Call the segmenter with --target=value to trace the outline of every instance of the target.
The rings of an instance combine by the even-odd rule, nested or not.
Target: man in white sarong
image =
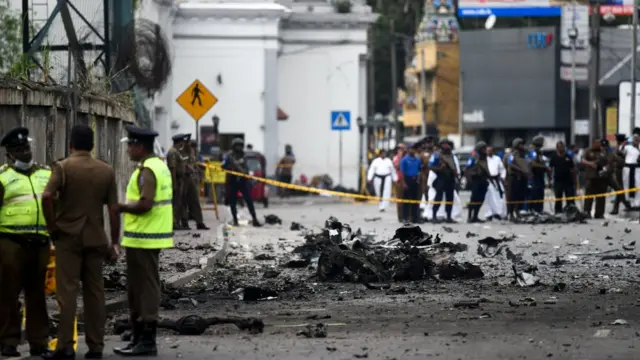
[[[487,163],[491,178],[490,179],[485,200],[486,210],[486,219],[489,220],[495,219],[500,220],[507,215],[506,200],[506,193],[504,183],[506,176],[506,171],[502,159],[496,155],[492,147],[487,147]]]
[[[394,165],[391,159],[387,157],[384,150],[380,150],[378,156],[372,162],[369,167],[367,175],[367,182],[373,182],[373,184],[376,196],[382,198],[379,203],[379,211],[384,212],[389,203],[388,199],[391,198],[392,183],[394,183],[398,180]]]
[[[629,144],[625,145],[622,150],[625,162],[623,170],[623,186],[626,191],[640,186],[640,168],[639,164],[640,156],[640,148],[639,150],[640,139],[639,135],[634,134]],[[640,207],[640,194],[635,191],[626,193],[631,204],[631,207],[635,209]]]

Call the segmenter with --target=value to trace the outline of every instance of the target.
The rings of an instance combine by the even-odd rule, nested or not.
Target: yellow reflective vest
[[[122,242],[123,247],[150,249],[160,249],[173,247],[173,217],[172,200],[173,194],[171,173],[164,161],[157,157],[151,157],[142,162],[131,177],[126,190],[126,199],[128,203],[134,203],[140,200],[141,194],[138,179],[141,168],[149,168],[153,173],[156,180],[156,191],[152,209],[145,214],[124,214],[124,234]]]
[[[0,182],[4,190],[4,195],[2,205],[0,208],[0,233],[27,234],[35,234],[48,236],[45,219],[43,214],[41,201],[42,195],[51,175],[51,169],[38,166],[28,175],[19,172],[9,165],[3,165],[0,169]]]

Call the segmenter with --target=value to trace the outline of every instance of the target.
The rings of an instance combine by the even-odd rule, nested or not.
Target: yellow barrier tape
[[[347,193],[330,190],[313,188],[306,186],[291,184],[269,179],[254,176],[234,171],[221,168],[217,168],[216,171],[222,171],[229,174],[265,183],[269,185],[305,192],[329,195],[364,201],[368,200],[383,201],[383,200],[396,203],[421,204],[421,203],[430,204],[453,204],[453,202],[441,201],[437,202],[395,198],[385,198],[368,195]],[[524,204],[541,203],[590,199],[605,197],[640,191],[640,187],[636,187],[631,189],[625,189],[606,193],[587,195],[578,195],[569,197],[557,198],[547,198],[540,200],[510,201],[506,204]],[[468,202],[467,205],[480,205],[483,203],[474,203]],[[204,167],[211,167],[211,165],[205,164],[200,164]]]

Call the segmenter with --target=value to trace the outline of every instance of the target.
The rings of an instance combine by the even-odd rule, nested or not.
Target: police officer
[[[617,191],[622,189],[623,177],[623,170],[625,162],[625,157],[623,150],[627,142],[627,138],[625,134],[617,134],[616,137],[617,146],[613,152],[614,156],[613,158],[615,165],[613,176],[612,175],[610,186]],[[616,216],[619,212],[619,207],[622,203],[627,211],[632,207],[630,203],[626,198],[626,195],[624,192],[616,195],[613,210],[609,213]],[[617,187],[611,186],[617,183]]]
[[[490,175],[487,160],[487,144],[483,141],[479,141],[475,147],[475,152],[474,156],[470,157],[466,165],[467,176],[471,179],[472,188],[471,193],[470,205],[468,205],[468,223],[482,223],[478,216],[480,209],[485,199],[489,183]]]
[[[237,210],[237,195],[239,191],[242,194],[243,198],[252,217],[252,224],[256,227],[262,226],[257,218],[253,201],[250,195],[250,183],[249,179],[241,176],[227,173],[227,196],[233,218],[234,227],[238,225]],[[232,150],[224,156],[222,164],[223,169],[230,170],[239,173],[248,174],[248,169],[245,158],[244,150],[244,141],[239,138],[232,139]]]
[[[509,199],[510,203],[508,206],[509,217],[512,221],[515,218],[519,217],[519,213],[522,208],[527,197],[528,181],[532,179],[532,175],[526,157],[526,153],[524,141],[520,138],[515,138],[512,143],[512,151],[507,158],[507,169],[509,176]]]
[[[44,286],[50,250],[49,234],[46,228],[46,222],[42,212],[41,196],[51,175],[50,169],[34,163],[30,145],[29,131],[23,126],[12,130],[4,136],[0,142],[0,146],[5,147],[10,163],[0,167],[0,344],[0,355],[6,357],[20,357],[17,347],[21,339],[21,319],[19,306],[19,295],[24,290],[27,316],[26,323],[26,334],[32,356],[46,356],[50,354],[47,345],[49,330],[49,322],[46,304]]]
[[[182,153],[183,159],[186,159],[186,171],[183,186],[183,206],[187,207],[183,211],[183,216],[182,227],[188,228],[188,220],[191,218],[196,221],[197,230],[208,230],[209,228],[204,224],[202,211],[200,203],[199,171],[199,167],[196,155],[195,145],[192,147],[188,139],[182,147]],[[189,138],[192,136],[188,133]]]
[[[186,162],[182,155],[185,144],[190,138],[190,134],[177,134],[172,137],[173,143],[173,147],[167,152],[167,164],[172,174],[173,194],[173,202],[174,230],[189,230],[189,226],[188,221],[184,220],[183,213],[185,210],[183,207],[183,203],[186,172]]]
[[[622,190],[621,182],[617,179],[618,168],[624,167],[624,157],[621,162],[616,150],[611,148],[609,141],[606,139],[602,139],[601,146],[602,144],[602,151],[605,155],[607,162],[608,171],[606,172],[608,176],[607,180],[608,186],[614,190],[612,191],[618,191]],[[612,216],[618,214],[620,203],[623,203],[627,209],[630,209],[630,204],[624,200],[624,193],[620,194],[617,194],[614,203],[614,207],[611,212]],[[622,198],[618,197],[623,194]]]
[[[437,223],[437,214],[440,207],[440,203],[444,198],[446,202],[445,206],[446,218],[446,223],[455,223],[452,217],[453,202],[455,193],[456,181],[459,175],[459,170],[454,159],[452,151],[452,144],[448,139],[444,138],[439,141],[440,148],[440,152],[433,154],[429,163],[430,169],[436,173],[437,177],[433,185],[436,191],[433,208],[433,221]]]
[[[114,353],[125,356],[148,356],[157,354],[156,339],[157,322],[161,295],[159,271],[159,255],[161,249],[172,248],[174,244],[173,240],[172,179],[170,170],[162,160],[154,155],[153,150],[154,139],[158,134],[154,131],[127,126],[128,136],[124,139],[128,144],[128,152],[131,159],[137,163],[137,168],[132,175],[126,189],[126,204],[119,204],[119,211],[124,213],[124,228],[122,244],[126,251],[128,300],[133,331],[131,342],[124,347],[114,349]]]
[[[408,154],[403,157],[400,163],[400,170],[402,173],[404,181],[404,186],[403,199],[411,201],[403,204],[403,217],[406,221],[410,221],[417,224],[420,221],[419,216],[419,205],[418,205],[420,190],[420,183],[421,159],[417,156],[420,146],[417,142],[411,146]]]
[[[76,315],[79,284],[81,280],[84,306],[85,336],[89,351],[84,358],[93,359],[102,358],[106,315],[104,286],[102,274],[104,261],[109,255],[114,261],[120,253],[120,216],[118,212],[118,196],[114,169],[105,162],[95,159],[91,155],[94,145],[94,133],[88,125],[77,125],[72,128],[70,140],[71,156],[54,164],[52,174],[42,197],[44,214],[50,234],[55,241],[56,287],[56,294],[60,309],[57,349],[50,359],[71,359],[75,358],[74,343],[74,320]],[[103,209],[106,204],[109,210],[111,243],[104,232]],[[57,195],[58,201],[58,212],[54,212],[54,199]]]
[[[607,191],[611,169],[607,167],[608,163],[606,157],[602,150],[601,138],[597,138],[593,140],[592,145],[585,153],[581,162],[584,169],[585,185],[585,196],[602,194]],[[604,218],[605,206],[605,197],[600,196],[595,199],[595,211],[594,218],[599,219]],[[583,210],[590,216],[594,200],[591,196],[584,199],[584,206]]]
[[[547,159],[542,153],[542,149],[544,145],[544,138],[541,136],[534,136],[532,143],[532,148],[529,153],[529,157],[532,176],[531,187],[529,199],[532,201],[528,208],[540,214],[543,210],[545,204],[543,203],[545,190],[545,175],[549,177],[549,184],[551,184],[550,174],[551,174],[550,168],[547,165]]]
[[[282,157],[278,163],[276,170],[276,175],[279,181],[287,184],[291,184],[293,179],[293,167],[296,163],[296,159],[292,150],[292,146],[288,144],[284,148],[285,153]],[[280,188],[279,193],[280,197],[284,197],[290,195],[290,190],[286,188]]]
[[[563,197],[570,198],[576,196],[576,184],[577,176],[573,152],[567,150],[563,141],[559,141],[556,145],[556,152],[552,155],[549,163],[552,170],[553,168],[553,183],[555,199],[555,203],[554,210],[556,214],[561,213],[563,208]],[[567,205],[574,204],[573,198],[565,201]]]

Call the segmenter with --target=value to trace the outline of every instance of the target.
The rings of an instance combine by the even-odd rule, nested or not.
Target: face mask
[[[29,170],[33,165],[33,161],[25,162],[19,161],[21,160],[16,160],[14,163],[14,167],[21,170]]]

